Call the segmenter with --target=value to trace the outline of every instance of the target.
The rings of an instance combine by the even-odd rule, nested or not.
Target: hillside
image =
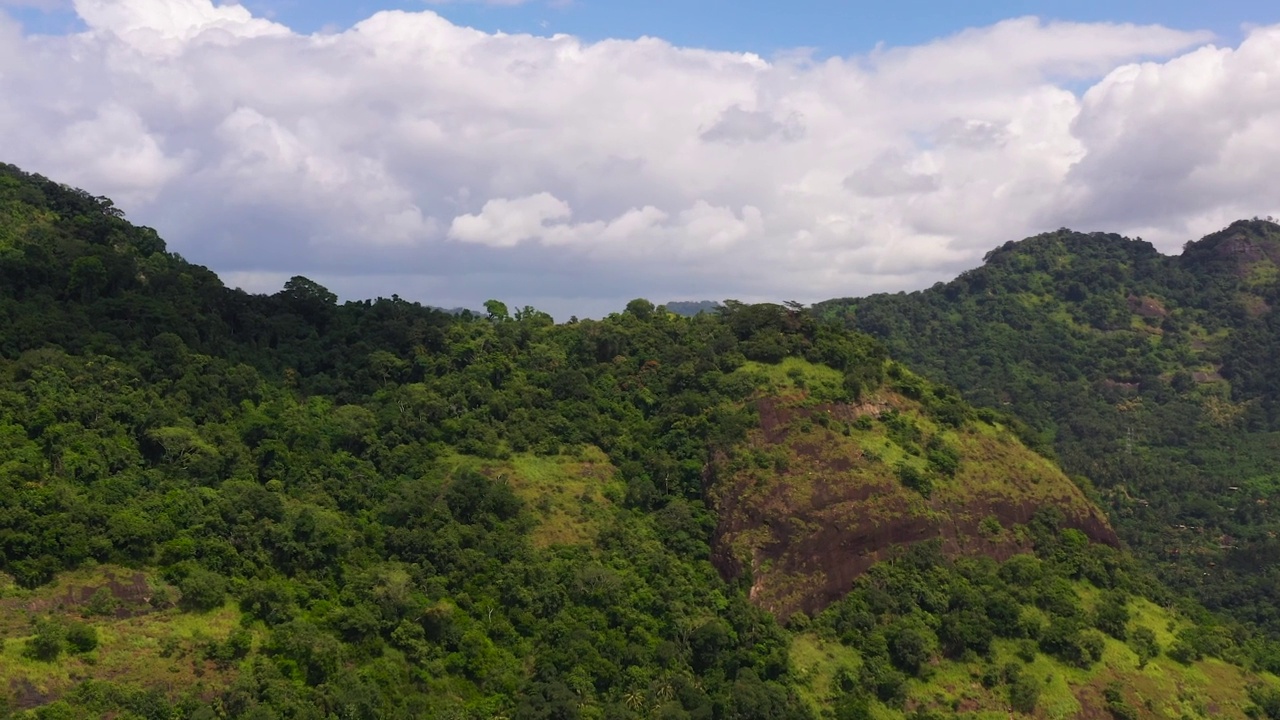
[[[773,367],[750,363],[736,372],[759,377],[753,384],[764,389],[752,401],[760,421],[741,444],[719,454],[708,467],[711,503],[719,519],[713,549],[717,565],[731,575],[749,570],[753,583],[749,591],[752,601],[785,618],[798,611],[814,614],[842,598],[860,575],[904,546],[937,539],[948,556],[983,556],[1001,560],[1032,550],[1031,538],[1021,531],[1039,511],[1051,508],[1062,515],[1062,526],[1080,530],[1092,541],[1115,545],[1117,540],[1105,517],[1054,464],[1029,451],[997,422],[980,420],[948,392],[891,364],[888,385],[862,394],[856,403],[834,401],[841,384],[840,373],[793,358]]]
[[[1182,607],[1121,549],[1086,491],[1017,439],[1005,414],[975,410],[950,391],[902,369],[872,337],[842,330],[795,308],[727,302],[721,310],[684,319],[638,299],[604,320],[556,324],[538,310],[487,302],[484,315],[444,312],[396,298],[344,303],[314,281],[295,276],[274,296],[228,290],[214,274],[169,252],[154,230],[132,226],[108,200],[0,166],[0,716],[28,718],[811,718],[1026,712],[1057,718],[1110,692],[1140,717],[1166,711],[1170,701],[1143,705],[1138,694],[1176,686],[1178,709],[1230,717],[1280,708],[1277,681],[1255,659],[1272,648],[1189,603]],[[844,551],[826,546],[832,527]]]
[[[1274,636],[1280,632],[1278,573],[1280,516],[1273,501],[1280,479],[1273,464],[1280,441],[1280,326],[1272,309],[1280,298],[1280,226],[1267,220],[1242,221],[1187,246],[1180,256],[1162,256],[1148,243],[1112,235],[1057,232],[1007,244],[989,254],[983,266],[922,292],[826,302],[816,312],[877,336],[912,369],[958,387],[969,402],[1010,412],[1028,424],[1022,435],[1042,451],[1055,453],[1068,472],[1089,478],[1105,499],[1118,531],[1168,582]]]

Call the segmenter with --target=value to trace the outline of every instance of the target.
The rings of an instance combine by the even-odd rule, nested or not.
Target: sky
[[[0,0],[0,160],[115,199],[133,221],[157,228],[174,252],[217,271],[230,286],[273,293],[292,275],[306,275],[348,299],[398,295],[436,305],[478,307],[488,298],[537,307],[561,318],[616,312],[631,298],[802,301],[920,288],[953,277],[1008,240],[1063,227],[1138,235],[1168,252],[1239,217],[1280,215],[1273,168],[1280,167],[1280,5],[1258,2],[990,2],[794,0],[788,4],[750,0],[351,2],[317,0],[245,0],[242,6],[190,0]]]

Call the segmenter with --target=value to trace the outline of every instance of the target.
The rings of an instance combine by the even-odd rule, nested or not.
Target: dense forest
[[[901,350],[797,307],[728,302],[688,318],[639,299],[607,318],[558,324],[533,308],[446,312],[394,297],[347,303],[302,276],[271,296],[227,289],[213,273],[170,252],[154,230],[130,224],[109,200],[0,165],[0,718],[233,718],[922,718],[1016,712],[1045,716],[1280,716],[1280,653],[1246,615],[1222,616],[1183,596],[1117,543],[1085,480],[1073,481],[1031,448],[1053,445],[1046,418],[1016,405],[981,409],[893,360]],[[1272,407],[1223,394],[1221,437],[1263,442]],[[1231,381],[1264,397],[1270,369],[1256,366]],[[1123,535],[1143,549],[1138,512],[1112,514]],[[1267,506],[1252,511],[1241,527],[1266,527]],[[1153,454],[1149,431],[1141,431],[1133,455]],[[1146,489],[1150,512],[1171,512],[1153,489]],[[1117,393],[1179,392],[1157,374],[1154,388]],[[1227,446],[1195,467],[1224,463]],[[1096,485],[1115,499],[1107,474]],[[820,564],[804,553],[824,546]]]
[[[1225,610],[1274,637],[1280,634],[1280,512],[1275,503],[1280,478],[1275,463],[1280,444],[1280,328],[1273,308],[1280,299],[1280,227],[1268,219],[1239,222],[1187,246],[1179,256],[1163,256],[1148,243],[1113,235],[1061,231],[1007,244],[989,254],[983,266],[922,292],[833,301],[817,305],[816,313],[881,338],[895,356],[930,377],[956,385],[975,404],[1009,411],[1027,423],[1025,438],[1097,488],[1123,538],[1174,587],[1192,593],[1209,607]]]

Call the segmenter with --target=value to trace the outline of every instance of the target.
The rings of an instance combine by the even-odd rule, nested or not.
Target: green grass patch
[[[3,645],[0,649],[0,688],[22,689],[29,698],[36,695],[50,701],[73,689],[83,678],[107,679],[136,686],[181,692],[201,686],[211,692],[228,685],[238,672],[234,666],[220,667],[205,658],[204,647],[210,641],[222,641],[241,624],[241,613],[232,601],[207,613],[188,613],[172,607],[161,609],[152,608],[130,596],[119,599],[122,610],[116,615],[94,615],[86,613],[85,592],[107,586],[125,594],[140,587],[137,571],[106,566],[63,573],[53,584],[31,591],[9,591],[0,602],[0,625],[3,629]],[[64,627],[77,622],[93,627],[99,641],[96,648],[84,653],[73,653],[67,647],[53,660],[40,660],[28,656],[26,649],[34,631],[31,620],[38,618]]]
[[[754,384],[763,391],[783,394],[799,390],[805,392],[809,399],[818,402],[836,400],[845,397],[843,374],[839,371],[824,365],[818,365],[797,357],[788,357],[776,364],[769,364],[752,361],[747,362],[735,372],[746,375],[752,379]]]
[[[538,523],[533,532],[533,543],[539,547],[593,543],[600,525],[624,490],[613,465],[599,448],[589,446],[580,449],[577,453],[548,456],[520,454],[503,461],[493,461],[465,456],[453,456],[444,460],[453,472],[466,467],[477,470],[496,481],[509,482],[512,488],[526,503]]]
[[[1018,640],[996,639],[990,656],[967,661],[939,660],[926,667],[922,677],[908,680],[905,708],[888,707],[876,701],[871,709],[877,718],[905,719],[916,708],[970,720],[1003,720],[1009,717],[1008,686],[1003,681],[988,689],[980,682],[984,672],[1014,663],[1025,677],[1034,678],[1041,690],[1033,717],[1055,720],[1083,717],[1108,717],[1102,691],[1114,682],[1122,688],[1126,701],[1142,717],[1165,718],[1201,717],[1248,718],[1247,686],[1259,682],[1280,686],[1280,679],[1265,673],[1255,674],[1213,658],[1184,666],[1162,654],[1139,670],[1137,654],[1124,642],[1107,636],[1101,659],[1087,669],[1075,667],[1039,652],[1029,664],[1018,657]],[[801,684],[802,696],[820,718],[841,694],[836,682],[842,672],[856,672],[862,661],[856,650],[804,631],[791,637],[790,658]],[[1172,612],[1139,597],[1130,600],[1131,630],[1141,625],[1153,629],[1160,645],[1167,648],[1178,629],[1188,623]],[[1090,606],[1101,592],[1087,583],[1077,581],[1074,586],[1084,605]]]
[[[843,692],[840,683],[841,676],[846,674],[855,679],[861,666],[861,658],[856,651],[837,642],[825,640],[811,632],[794,636],[789,652],[795,674],[800,680],[800,694],[819,717]]]

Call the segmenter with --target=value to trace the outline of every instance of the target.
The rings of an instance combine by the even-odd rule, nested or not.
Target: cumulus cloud
[[[1206,45],[1207,35],[1152,26],[1050,23],[1022,17],[918,46],[882,49],[861,57],[761,56],[677,47],[656,38],[588,43],[573,37],[488,34],[452,24],[430,11],[378,13],[344,32],[302,36],[236,5],[199,0],[75,0],[87,31],[64,37],[26,35],[0,10],[0,159],[116,198],[133,219],[156,226],[176,250],[252,290],[274,291],[287,276],[304,273],[349,298],[398,294],[444,305],[477,305],[488,296],[537,305],[562,316],[609,311],[635,296],[805,300],[923,286],[977,263],[985,251],[1008,239],[1063,225],[1140,233],[1171,248],[1238,215],[1276,213],[1266,171],[1280,159],[1280,28],[1258,28],[1234,49]]]
[[[900,195],[921,195],[936,191],[940,186],[940,178],[938,174],[928,169],[919,169],[912,167],[912,161],[898,153],[889,152],[881,156],[849,175],[844,181],[844,187],[855,194],[868,197],[884,197]]]
[[[545,225],[547,221],[566,218],[571,214],[569,205],[546,192],[518,199],[495,199],[487,201],[479,214],[467,214],[454,218],[449,235],[458,240],[502,247],[511,247],[523,241],[545,236],[548,229]]]
[[[801,116],[797,112],[793,112],[783,119],[777,119],[763,111],[748,111],[735,104],[723,112],[714,124],[699,135],[702,139],[711,142],[723,142],[729,144],[739,144],[749,142],[764,142],[770,140],[794,141],[803,138],[804,128]]]

